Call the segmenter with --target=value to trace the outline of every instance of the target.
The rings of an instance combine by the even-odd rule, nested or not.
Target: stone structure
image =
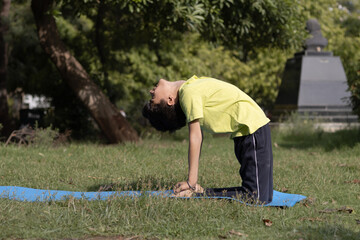
[[[339,56],[333,56],[332,52],[323,51],[323,48],[327,46],[327,40],[322,36],[320,26],[316,19],[307,21],[306,28],[310,33],[313,36],[305,41],[305,50],[295,54],[293,58],[287,60],[282,81],[272,114],[272,120],[277,120],[282,116],[292,111],[297,111],[302,115],[312,118],[316,118],[323,122],[353,122],[357,121],[357,116],[353,115],[350,103],[350,94],[347,90],[348,86],[346,76]]]

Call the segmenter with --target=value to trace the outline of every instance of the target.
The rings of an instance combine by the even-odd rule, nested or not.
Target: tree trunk
[[[63,79],[77,95],[90,112],[92,116],[111,144],[126,141],[138,141],[138,134],[121,114],[119,110],[114,106],[99,88],[91,79],[80,63],[70,53],[62,41],[58,32],[54,17],[49,13],[53,4],[53,0],[32,0],[31,7],[37,27],[40,43],[45,52],[47,53],[59,71]]]
[[[10,126],[9,110],[7,100],[7,76],[8,54],[8,43],[4,40],[4,36],[8,30],[8,25],[7,20],[10,10],[11,0],[2,0],[1,4],[2,4],[0,12],[0,122],[4,128],[1,130],[1,135],[8,136],[12,130]]]

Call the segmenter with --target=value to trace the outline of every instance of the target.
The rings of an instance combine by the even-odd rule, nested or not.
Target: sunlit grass
[[[123,198],[116,198],[105,201],[90,201],[69,199],[65,201],[53,202],[19,202],[0,198],[0,238],[84,238],[92,236],[138,236],[142,238],[199,239],[240,238],[255,239],[360,239],[360,226],[357,222],[360,218],[360,184],[351,182],[360,178],[360,136],[358,130],[349,130],[336,133],[321,133],[309,131],[301,133],[274,131],[273,136],[274,166],[274,186],[275,190],[305,195],[309,200],[287,209],[264,207],[254,207],[232,202],[217,200],[186,200],[143,197],[137,199]],[[100,187],[111,186],[116,190],[155,190],[170,189],[178,181],[186,180],[187,174],[187,140],[182,137],[187,133],[181,132],[171,137],[147,139],[136,144],[114,145],[103,145],[74,143],[53,148],[48,146],[25,147],[11,146],[0,146],[0,185],[78,191],[97,191]],[[240,185],[241,181],[238,173],[239,165],[233,153],[233,142],[226,137],[214,137],[206,136],[201,157],[199,182],[205,187],[226,187]],[[324,209],[339,209],[344,206],[354,209],[352,213],[344,211],[321,213]],[[263,219],[270,219],[273,224],[269,227],[264,225]],[[231,230],[248,235],[241,237],[229,233]]]

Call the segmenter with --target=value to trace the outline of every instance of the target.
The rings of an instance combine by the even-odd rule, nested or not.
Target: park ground
[[[360,239],[360,129],[343,130],[333,133],[329,133],[300,126],[286,130],[272,129],[274,160],[274,190],[305,195],[307,199],[291,208],[257,207],[221,200],[185,200],[164,198],[144,197],[133,199],[117,197],[106,201],[91,201],[71,199],[53,202],[21,202],[0,198],[0,239],[190,239]],[[170,135],[152,135],[145,137],[139,142],[120,145],[109,145],[73,142],[54,147],[47,145],[20,146],[14,145],[6,146],[0,145],[0,180],[2,186],[18,186],[43,189],[52,189],[76,191],[96,191],[100,189],[125,190],[156,190],[171,189],[176,182],[186,180],[187,172],[187,149],[186,130]],[[235,186],[241,183],[238,174],[239,165],[233,153],[233,142],[227,137],[205,136],[200,164],[199,183],[205,187],[224,187]]]

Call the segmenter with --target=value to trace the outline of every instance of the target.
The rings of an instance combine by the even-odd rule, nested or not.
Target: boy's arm
[[[193,187],[195,187],[197,183],[198,177],[199,161],[202,143],[202,134],[200,126],[199,120],[194,120],[188,124],[189,126],[189,140],[188,161],[189,167],[188,176],[188,180],[189,184]],[[174,189],[176,193],[185,190],[190,189],[190,188],[187,182],[180,182],[175,185],[175,189]]]

